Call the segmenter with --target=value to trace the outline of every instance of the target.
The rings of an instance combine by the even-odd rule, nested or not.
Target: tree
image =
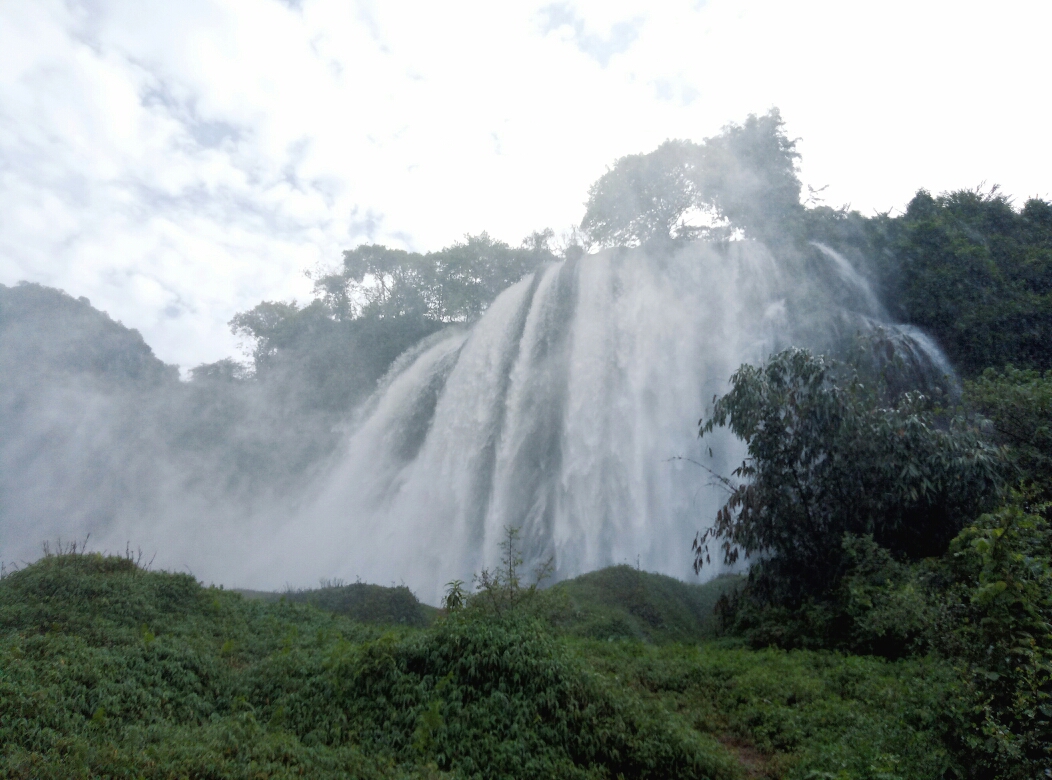
[[[557,260],[550,247],[551,230],[532,233],[516,248],[482,233],[434,253],[420,254],[378,245],[363,245],[344,253],[342,269],[315,280],[316,298],[306,306],[282,302],[262,302],[252,309],[235,315],[230,324],[233,331],[251,341],[257,378],[282,387],[282,394],[306,408],[338,413],[345,412],[369,393],[396,357],[416,342],[447,324],[477,320],[499,293],[545,263]]]
[[[621,158],[591,186],[582,228],[593,240],[606,245],[632,245],[692,237],[697,230],[681,222],[683,215],[701,201],[694,169],[698,156],[696,146],[688,141],[669,140],[650,153],[631,155]]]
[[[718,136],[706,140],[698,171],[701,191],[718,215],[751,236],[763,240],[779,240],[793,233],[804,209],[800,202],[801,185],[796,170],[799,154],[795,148],[795,141],[787,138],[779,109],[775,108],[762,116],[750,115],[742,125],[727,125]]]
[[[684,140],[668,140],[651,153],[623,156],[591,187],[581,228],[596,242],[606,245],[630,245],[687,240],[702,236],[725,237],[735,229],[760,240],[780,240],[797,232],[804,209],[800,202],[801,185],[796,173],[797,154],[794,141],[787,137],[779,111],[774,109],[762,116],[750,115],[742,125],[730,124],[700,145]]]
[[[229,324],[233,333],[254,340],[253,357],[257,369],[264,367],[277,353],[287,340],[296,317],[301,311],[296,302],[281,302],[263,301],[248,311],[235,314]]]
[[[909,392],[892,399],[851,366],[797,349],[790,349],[773,355],[764,366],[743,365],[731,378],[732,390],[715,401],[709,420],[699,422],[702,437],[719,426],[727,426],[748,445],[748,458],[732,473],[742,484],[726,481],[731,496],[710,527],[694,540],[696,570],[711,561],[709,545],[718,541],[728,564],[742,554],[759,558],[751,576],[764,599],[792,606],[831,594],[846,569],[844,535],[868,536],[896,556],[912,560],[941,554],[962,526],[996,501],[1003,478],[1002,454],[960,420],[940,418],[923,395]]]
[[[337,319],[418,317],[441,323],[464,322],[475,320],[502,291],[545,263],[557,260],[549,245],[553,234],[551,230],[532,233],[516,249],[483,233],[435,252],[421,254],[374,245],[363,245],[343,253],[343,270],[323,277],[316,282],[316,293]]]
[[[930,331],[961,371],[974,377],[988,367],[1011,363],[1019,368],[1052,369],[1052,203],[1032,198],[1017,212],[1008,197],[995,188],[962,190],[935,196],[920,189],[901,217],[873,219],[870,230],[875,257],[883,267],[885,295],[897,317]]]
[[[522,530],[513,526],[505,526],[503,538],[500,544],[501,555],[500,566],[492,570],[484,568],[472,578],[476,591],[467,602],[475,608],[498,616],[503,615],[533,600],[541,583],[551,575],[554,569],[554,558],[549,558],[534,571],[534,582],[524,587],[521,570],[523,563],[520,535]],[[447,584],[446,604],[455,604],[461,583],[459,579]]]
[[[1052,371],[1021,370],[1008,365],[1003,372],[988,368],[978,379],[965,383],[965,402],[990,420],[996,442],[1006,445],[1018,479],[1034,484],[1043,491],[1045,498],[1052,498]]]

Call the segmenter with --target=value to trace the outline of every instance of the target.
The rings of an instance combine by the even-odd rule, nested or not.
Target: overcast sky
[[[778,106],[803,155],[801,176],[833,205],[850,204],[866,213],[901,208],[919,187],[938,191],[996,183],[1019,200],[1052,192],[1048,36],[1052,26],[1052,2],[1028,2],[836,2],[771,0],[519,2],[370,2],[366,0],[0,0],[0,284],[28,280],[63,288],[141,332],[160,358],[186,367],[239,353],[226,322],[263,299],[309,299],[311,284],[303,272],[338,264],[341,251],[366,241],[429,251],[483,230],[514,244],[534,229],[566,230],[581,219],[588,186],[619,156],[650,150],[667,138],[705,139],[727,123]]]

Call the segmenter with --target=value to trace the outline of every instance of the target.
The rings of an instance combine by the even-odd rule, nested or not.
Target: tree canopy
[[[710,561],[709,543],[719,541],[727,562],[734,562],[740,553],[759,557],[763,574],[778,600],[798,604],[807,597],[825,595],[844,573],[846,562],[842,541],[845,535],[869,536],[895,554],[913,560],[942,553],[967,520],[995,502],[1004,476],[1001,454],[961,421],[940,419],[922,395],[910,392],[893,399],[885,397],[852,366],[794,348],[775,354],[762,366],[743,365],[731,378],[732,390],[715,401],[710,417],[700,424],[701,436],[725,425],[747,444],[749,458],[733,472],[742,484],[726,483],[732,493],[711,527],[695,540],[696,569]]]
[[[648,154],[630,155],[619,159],[590,189],[582,229],[600,245],[636,245],[659,241],[685,240],[707,235],[721,237],[736,229],[751,237],[770,238],[785,235],[799,219],[803,210],[800,200],[801,185],[797,175],[795,142],[787,137],[779,110],[774,109],[762,116],[750,115],[742,125],[728,124],[721,133],[698,144],[684,140],[669,140]]]
[[[1021,368],[1052,369],[1052,203],[1030,198],[1019,211],[997,188],[955,191],[935,197],[923,189],[912,199],[901,218],[876,218],[872,223],[874,261],[882,263],[885,297],[895,314],[931,332],[960,369],[973,376],[987,367],[1011,363]]]
[[[336,412],[347,410],[367,394],[397,356],[421,339],[445,325],[475,321],[502,290],[556,257],[551,248],[552,231],[546,230],[530,235],[516,248],[482,233],[435,252],[418,253],[376,245],[363,245],[344,252],[342,267],[315,280],[316,299],[303,307],[294,302],[263,302],[231,319],[231,328],[253,345],[252,356],[257,375],[282,382],[304,405]]]
[[[417,316],[444,323],[471,321],[479,316],[500,292],[543,264],[557,259],[550,247],[553,231],[546,230],[529,235],[519,247],[512,247],[483,233],[435,252],[423,254],[375,245],[363,245],[343,253],[343,269],[318,279],[315,291],[335,318]]]

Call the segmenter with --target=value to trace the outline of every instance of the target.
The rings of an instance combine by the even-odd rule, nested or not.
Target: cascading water
[[[760,362],[771,352],[792,344],[825,350],[845,327],[881,326],[936,368],[946,364],[930,341],[888,323],[882,306],[849,262],[828,248],[776,260],[764,246],[746,241],[721,245],[694,243],[669,254],[617,249],[546,267],[502,292],[474,327],[441,332],[399,361],[349,437],[344,458],[315,503],[279,537],[283,571],[311,576],[320,571],[385,583],[399,577],[425,600],[438,598],[445,583],[498,563],[504,527],[520,528],[527,565],[553,558],[558,578],[625,561],[682,578],[693,577],[690,542],[725,499],[723,491],[690,458],[726,475],[743,459],[743,445],[723,430],[699,444],[696,423],[742,362]]]

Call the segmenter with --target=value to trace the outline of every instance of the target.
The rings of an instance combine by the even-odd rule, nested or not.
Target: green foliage
[[[464,580],[455,579],[445,584],[447,589],[443,599],[443,608],[449,611],[455,611],[463,608],[467,601],[467,595],[464,589]]]
[[[1002,471],[1000,454],[957,420],[941,420],[919,394],[908,393],[897,399],[886,399],[848,366],[792,348],[772,356],[763,367],[744,365],[732,376],[732,391],[715,400],[711,417],[701,424],[701,435],[726,425],[748,446],[748,458],[734,473],[742,484],[726,483],[731,495],[712,526],[694,540],[697,569],[710,560],[709,542],[719,540],[726,562],[733,563],[740,553],[761,556],[750,572],[750,588],[760,601],[795,608],[811,597],[824,598],[833,592],[849,566],[843,543],[844,535],[868,536],[895,555],[914,559],[942,553],[967,519],[997,499]]]
[[[886,384],[861,382],[866,373],[795,350],[775,355],[763,368],[745,366],[734,376],[732,391],[718,400],[702,434],[726,424],[748,444],[750,458],[735,473],[745,484],[726,483],[732,494],[712,530],[695,541],[700,564],[710,539],[722,539],[725,555],[761,553],[745,587],[718,605],[724,625],[754,644],[838,648],[893,658],[931,652],[953,665],[938,716],[925,721],[949,751],[938,774],[971,778],[1037,778],[1052,772],[1052,531],[1047,520],[1049,480],[1049,418],[1052,407],[1052,379],[1035,370],[989,370],[965,386],[966,406],[986,417],[997,450],[956,419],[937,413],[919,395],[889,393]],[[1000,483],[1013,476],[1031,485],[996,511],[971,520],[1000,496]]]
[[[467,610],[430,628],[384,633],[302,604],[243,599],[239,594],[201,587],[191,576],[144,572],[131,559],[62,553],[4,577],[0,591],[0,775],[43,777],[96,776],[171,777],[438,777],[444,770],[456,777],[737,777],[736,763],[713,739],[684,726],[674,715],[596,677],[556,639],[520,610],[498,616]]]
[[[252,594],[276,600],[280,598],[294,603],[309,604],[322,610],[347,617],[358,622],[374,625],[393,625],[423,627],[432,624],[437,616],[437,610],[420,602],[407,586],[387,587],[368,583],[358,582],[348,584],[338,581],[324,581],[319,589],[291,590],[278,594]]]
[[[672,642],[696,642],[714,638],[717,632],[714,608],[718,599],[739,585],[743,578],[736,576],[720,577],[702,585],[686,583],[664,575],[641,571],[625,564],[585,574],[556,584],[542,594],[546,601],[540,614],[562,633],[584,638],[610,640],[630,639],[665,644]]]
[[[343,271],[319,279],[315,287],[320,299],[337,318],[376,317],[385,319],[416,316],[442,323],[471,321],[477,318],[500,292],[543,264],[557,259],[548,245],[554,232],[548,230],[529,236],[520,247],[514,248],[483,233],[436,252],[421,254],[392,249],[378,245],[363,245],[343,253]]]
[[[948,582],[936,558],[910,563],[898,560],[869,537],[846,535],[843,541],[848,567],[835,598],[836,615],[847,625],[842,640],[844,646],[855,652],[879,655],[890,658],[924,653],[945,645],[945,637],[955,628],[956,616],[939,596]]]
[[[696,163],[699,152],[696,145],[688,141],[669,140],[650,153],[630,155],[621,158],[591,186],[582,228],[592,239],[602,244],[623,246],[692,237],[698,231],[683,221],[684,214],[697,205],[702,197],[697,184]]]
[[[344,413],[374,390],[377,382],[397,356],[421,339],[434,332],[440,325],[416,313],[397,318],[341,318],[321,301],[317,300],[304,307],[291,303],[264,302],[248,311],[237,314],[231,321],[232,330],[253,342],[255,377],[262,384],[273,388],[296,410]]]
[[[1045,516],[1049,505],[1028,506],[1023,496],[1016,496],[1013,502],[971,524],[953,541],[949,562],[955,584],[946,597],[958,613],[955,654],[961,666],[961,680],[954,703],[950,733],[958,750],[967,758],[972,777],[1035,778],[1052,770],[1052,559],[1052,528]]]
[[[952,666],[932,659],[891,662],[824,652],[753,651],[710,643],[699,646],[559,639],[530,616],[531,602],[497,615],[484,609],[461,609],[428,629],[379,630],[291,601],[246,600],[236,593],[203,588],[189,576],[145,572],[130,559],[66,553],[51,556],[0,580],[0,775],[19,777],[339,777],[383,778],[495,777],[623,777],[922,778],[965,774],[939,738],[967,709],[947,707],[972,691],[955,686]],[[628,611],[649,603],[666,619],[689,597],[654,575],[619,566],[580,580],[568,590],[575,605],[587,598],[607,609],[623,598]],[[975,559],[967,558],[960,568],[978,578]],[[997,637],[1001,623],[984,628]]]
[[[755,651],[712,644],[644,646],[631,642],[591,642],[578,644],[578,652],[606,677],[640,692],[672,711],[681,712],[696,730],[713,734],[737,753],[752,777],[796,779],[835,778],[881,780],[951,776],[960,767],[941,741],[941,716],[953,682],[953,668],[932,658],[889,662],[873,657],[848,656],[827,652],[765,650]]]
[[[1007,447],[1019,479],[1040,486],[1046,497],[1052,497],[1052,370],[1042,374],[1035,370],[1023,370],[1008,366],[1001,372],[988,368],[976,380],[965,383],[964,401],[991,421],[997,442]]]
[[[924,328],[934,336],[963,374],[974,376],[987,367],[1010,363],[1021,368],[1052,369],[1052,204],[1039,199],[1028,200],[1020,211],[1013,208],[1009,199],[994,188],[988,191],[962,190],[934,197],[921,189],[900,218],[875,218],[870,230],[875,259],[883,258],[885,299],[892,303],[895,315]]]
[[[330,668],[338,699],[355,702],[347,729],[365,744],[380,746],[406,756],[418,751],[435,757],[439,766],[469,777],[592,777],[604,773],[637,777],[734,777],[733,764],[712,740],[687,733],[665,714],[610,686],[602,685],[531,620],[520,613],[507,613],[496,620],[470,611],[445,620],[432,635],[398,643],[383,639],[334,658]]]
[[[710,199],[717,214],[752,237],[769,240],[792,236],[803,211],[800,201],[801,184],[796,171],[799,154],[795,148],[796,141],[786,136],[780,112],[775,108],[762,116],[750,115],[742,125],[727,125],[718,136],[706,140],[702,167],[702,189]]]
[[[367,396],[398,355],[446,324],[476,320],[501,291],[542,265],[557,259],[550,248],[551,230],[529,236],[520,247],[514,248],[483,233],[433,253],[419,254],[377,245],[364,245],[344,252],[342,269],[315,280],[315,299],[307,305],[266,301],[231,318],[231,329],[252,344],[256,379],[276,390],[291,409],[335,415],[344,414]],[[202,366],[201,370],[217,373],[218,366]]]
[[[853,623],[854,649],[896,654],[933,651],[956,667],[939,730],[961,766],[957,776],[972,778],[1035,778],[1052,766],[1052,646],[1052,532],[1044,515],[1047,505],[1028,505],[1026,497],[1016,494],[1010,503],[968,525],[953,541],[946,557],[907,565],[894,560],[869,540],[854,540],[857,565],[842,582],[846,610]]]
[[[500,543],[501,557],[500,567],[490,570],[485,568],[472,577],[476,592],[469,597],[467,604],[475,610],[500,616],[527,606],[536,599],[540,583],[551,575],[553,568],[553,559],[546,560],[535,572],[532,584],[524,585],[521,570],[523,563],[519,527],[505,526],[503,539]]]
[[[716,136],[699,145],[688,141],[668,140],[651,153],[624,156],[590,187],[582,229],[599,244],[624,246],[689,239],[700,236],[725,237],[736,228],[756,238],[780,238],[795,233],[803,212],[796,166],[795,142],[786,137],[779,111],[774,109],[762,116],[750,115],[742,125],[729,124]],[[695,224],[699,212],[712,224],[708,226]]]

